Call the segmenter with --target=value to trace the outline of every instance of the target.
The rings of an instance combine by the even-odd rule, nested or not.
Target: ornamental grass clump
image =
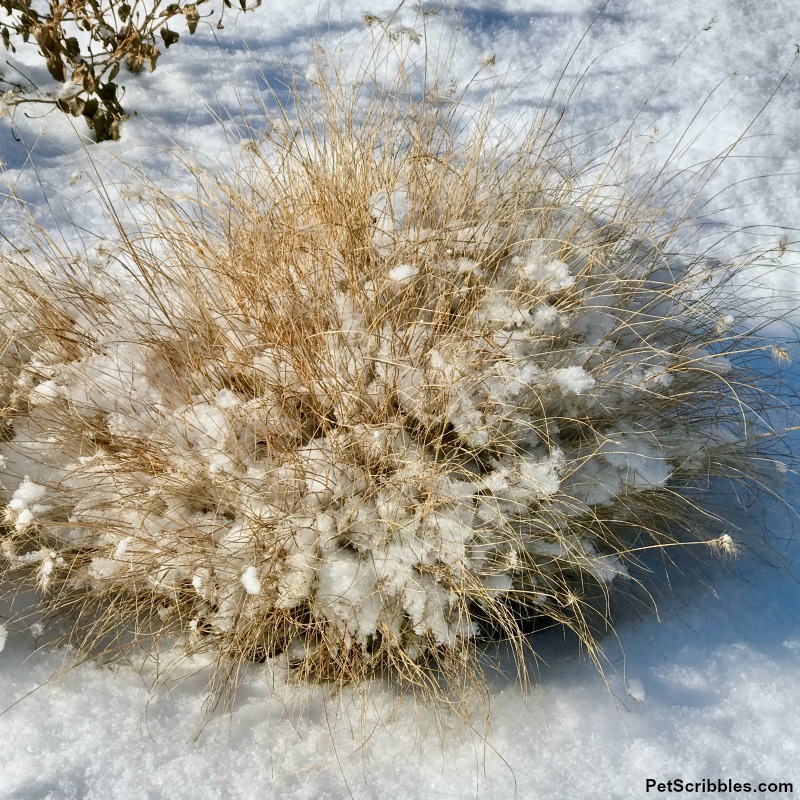
[[[756,482],[768,459],[770,397],[750,363],[767,345],[739,325],[741,305],[730,288],[736,265],[684,250],[684,218],[652,211],[650,190],[631,197],[612,182],[613,170],[580,167],[541,114],[523,135],[504,137],[491,100],[476,110],[413,57],[415,42],[403,31],[387,38],[390,54],[350,83],[320,60],[309,93],[295,92],[245,144],[241,169],[232,180],[194,168],[199,190],[193,203],[154,192],[151,224],[119,233],[118,254],[105,272],[87,267],[52,242],[3,258],[0,369],[3,581],[10,594],[35,588],[43,608],[67,618],[80,653],[120,654],[144,646],[214,654],[217,688],[227,686],[245,661],[280,661],[303,679],[344,684],[382,675],[441,697],[481,680],[478,654],[485,639],[510,640],[523,674],[529,629],[542,618],[572,629],[599,665],[598,637],[609,620],[609,592],[639,582],[641,554],[685,543],[731,552],[736,542],[698,502],[697,492],[717,478]]]

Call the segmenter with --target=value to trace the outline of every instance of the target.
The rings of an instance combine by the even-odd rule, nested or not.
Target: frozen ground
[[[667,579],[655,576],[661,618],[624,603],[616,637],[605,642],[609,663],[607,687],[572,643],[546,632],[534,641],[543,661],[524,703],[510,676],[496,675],[488,727],[479,716],[473,732],[375,689],[364,706],[348,695],[325,704],[317,693],[276,687],[255,667],[248,675],[233,716],[217,715],[200,734],[202,674],[148,701],[147,679],[129,668],[81,667],[25,697],[58,669],[66,654],[37,646],[34,634],[10,626],[0,664],[0,796],[24,800],[39,798],[370,798],[645,797],[645,779],[789,781],[800,787],[797,685],[800,681],[800,588],[792,538],[793,517],[775,502],[752,506],[742,497],[742,526],[756,547],[731,564],[696,567],[687,561]],[[730,225],[747,229],[722,243],[732,249],[777,246],[783,235],[790,245],[771,270],[761,270],[742,291],[778,290],[786,299],[772,305],[792,309],[799,276],[791,243],[800,237],[800,157],[796,145],[800,72],[793,68],[764,112],[761,108],[793,64],[800,27],[793,2],[703,4],[611,1],[595,21],[567,70],[566,85],[589,70],[565,110],[570,130],[591,134],[584,147],[601,147],[633,125],[638,175],[673,155],[673,165],[686,168],[718,154],[745,132],[748,138],[713,176],[696,208],[707,215],[703,242],[721,237]],[[222,128],[214,115],[257,114],[264,81],[258,76],[305,74],[313,41],[350,48],[361,38],[360,13],[385,11],[376,6],[266,2],[263,8],[234,22],[232,15],[215,42],[212,24],[165,53],[156,72],[127,81],[126,109],[139,112],[125,126],[121,142],[86,149],[60,114],[28,119],[20,109],[0,126],[0,155],[7,180],[50,230],[95,246],[86,231],[103,233],[90,154],[110,195],[136,199],[136,185],[121,183],[115,157],[141,164],[151,177],[179,175],[172,162],[174,142],[224,166],[237,155],[232,123]],[[542,103],[552,79],[599,10],[596,1],[470,3],[453,63],[458,80],[469,79],[486,51],[492,51],[509,88],[507,111],[521,113]],[[791,480],[774,490],[791,502],[798,488]],[[6,210],[1,233],[14,236],[16,217]],[[43,67],[20,62],[35,81],[42,78]]]

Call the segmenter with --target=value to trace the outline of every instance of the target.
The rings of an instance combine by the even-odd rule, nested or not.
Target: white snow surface
[[[727,565],[678,557],[667,582],[661,560],[652,562],[660,619],[635,602],[621,603],[616,634],[605,639],[607,686],[574,643],[551,631],[531,639],[542,660],[529,659],[533,687],[523,701],[503,650],[488,647],[487,660],[499,659],[502,669],[492,678],[489,723],[477,712],[472,729],[375,686],[365,698],[348,690],[337,696],[291,684],[255,664],[248,669],[232,715],[217,713],[201,732],[204,675],[201,663],[187,666],[187,679],[151,698],[147,686],[154,676],[125,664],[110,668],[87,663],[48,683],[70,653],[48,647],[39,622],[26,631],[5,622],[17,609],[0,607],[0,797],[15,798],[310,798],[522,798],[645,797],[645,779],[789,781],[800,787],[800,696],[800,600],[792,515],[774,500],[741,515],[739,540],[755,547]],[[800,154],[793,142],[798,126],[799,71],[791,70],[769,105],[760,111],[793,62],[799,29],[796,6],[789,0],[705,3],[612,0],[591,25],[601,3],[588,0],[479,0],[467,6],[454,63],[457,80],[468,81],[490,50],[510,89],[506,112],[524,115],[548,96],[551,81],[588,27],[588,34],[566,69],[567,82],[589,70],[565,109],[569,125],[578,133],[593,131],[581,148],[599,147],[632,127],[641,155],[632,168],[642,177],[672,156],[672,166],[687,167],[718,154],[744,133],[746,140],[712,177],[696,205],[710,243],[733,226],[747,229],[723,241],[731,250],[775,246],[772,262],[748,274],[742,285],[797,319]],[[163,55],[156,72],[126,79],[125,108],[139,113],[125,124],[122,141],[91,148],[100,177],[66,118],[16,110],[10,120],[0,120],[0,154],[6,180],[48,229],[85,242],[97,264],[109,264],[114,251],[91,238],[101,216],[89,182],[101,180],[112,198],[126,199],[134,214],[138,187],[121,181],[115,157],[138,163],[166,186],[177,176],[169,154],[172,141],[223,167],[236,159],[235,126],[216,123],[214,114],[254,114],[265,95],[258,73],[306,75],[314,41],[346,48],[361,36],[361,12],[385,13],[386,8],[294,1],[271,4],[242,17],[226,16],[226,29],[217,33],[210,23]],[[215,404],[191,409],[197,442],[222,474],[229,468],[221,454],[230,397],[216,397]],[[26,525],[47,499],[32,474],[11,500]],[[660,485],[667,477],[663,461],[643,447],[637,464],[625,463],[645,485]],[[15,64],[44,84],[44,67],[20,48]],[[565,287],[570,278],[554,263],[533,278]],[[575,372],[550,378],[578,394],[589,376]],[[250,566],[240,576],[246,592],[258,595],[260,578]],[[553,478],[546,465],[531,464],[531,478],[546,487]],[[773,490],[792,503],[799,486],[789,477]],[[365,578],[344,561],[330,566],[356,584]],[[0,218],[0,234],[19,237],[13,214]],[[49,381],[37,389],[44,404],[59,388]],[[403,198],[378,198],[397,218]],[[52,555],[41,551],[44,577]],[[396,280],[414,276],[411,264]]]

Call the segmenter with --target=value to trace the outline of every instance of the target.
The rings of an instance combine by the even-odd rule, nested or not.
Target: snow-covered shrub
[[[735,266],[681,249],[682,223],[648,211],[647,202],[580,171],[541,119],[508,144],[488,104],[475,112],[412,58],[416,42],[402,32],[387,41],[391,57],[351,84],[320,61],[310,96],[274,114],[265,134],[246,143],[241,172],[232,180],[196,173],[201,190],[192,208],[182,199],[155,201],[152,228],[122,234],[114,267],[100,272],[45,247],[6,261],[0,282],[3,534],[7,586],[38,586],[45,607],[72,616],[80,644],[112,652],[151,641],[217,654],[223,684],[242,661],[282,658],[303,677],[344,682],[383,672],[432,691],[472,680],[478,643],[486,637],[508,637],[522,654],[531,620],[545,616],[575,631],[595,659],[610,588],[628,582],[642,551],[690,542],[730,551],[735,543],[707,515],[703,526],[692,522],[698,499],[682,492],[719,476],[747,480],[756,475],[761,447],[771,436],[763,414],[770,402],[748,369],[748,357],[764,346],[743,329],[729,285]]]

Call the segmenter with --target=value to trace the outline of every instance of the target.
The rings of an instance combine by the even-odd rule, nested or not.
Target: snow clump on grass
[[[0,406],[5,586],[39,588],[43,607],[69,616],[82,651],[115,655],[148,641],[216,655],[223,685],[243,662],[283,658],[300,677],[344,683],[383,673],[436,694],[480,678],[476,657],[482,638],[505,637],[516,646],[523,672],[527,629],[540,617],[572,628],[597,661],[610,588],[630,582],[641,551],[692,540],[726,552],[712,519],[683,535],[696,503],[681,492],[715,477],[755,478],[769,397],[753,381],[747,357],[765,346],[737,325],[729,282],[736,267],[680,250],[682,220],[666,222],[640,197],[608,203],[601,178],[588,182],[541,117],[510,146],[499,135],[491,101],[477,111],[445,88],[403,32],[376,45],[376,61],[352,84],[318,60],[312,89],[275,113],[263,137],[251,131],[246,166],[232,179],[196,172],[201,190],[191,208],[183,199],[155,198],[152,227],[121,234],[114,269],[84,268],[48,242],[3,264],[1,287]]]

